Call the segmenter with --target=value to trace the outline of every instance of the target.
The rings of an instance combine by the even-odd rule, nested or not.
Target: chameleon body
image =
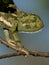
[[[17,32],[34,32],[38,31],[44,27],[44,25],[41,19],[38,15],[34,14],[24,13],[26,12],[20,11],[19,12],[18,8],[16,13],[10,13],[0,12],[0,27],[2,27],[3,28],[6,39],[7,42],[12,45],[16,47],[16,46],[20,49],[21,49],[23,53],[24,51],[26,55],[29,55],[29,53],[27,49],[25,48],[24,47],[21,43],[21,42],[18,36]],[[10,35],[11,32],[13,39],[11,39]],[[10,30],[10,33],[9,32]]]
[[[12,28],[13,30],[17,28],[17,31],[20,32],[34,32],[38,31],[44,27],[42,26],[44,26],[42,21],[38,15],[34,14],[29,14],[22,12],[17,13],[19,14],[14,14],[8,13],[0,12],[0,17],[4,17],[2,18],[8,21],[6,22],[9,22],[12,26],[6,24],[2,22],[0,22],[0,26],[3,27],[1,26],[5,27],[9,27],[7,28],[10,29]]]

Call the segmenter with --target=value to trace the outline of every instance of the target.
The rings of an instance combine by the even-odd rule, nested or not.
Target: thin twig
[[[17,48],[14,46],[10,44],[6,41],[4,40],[0,37],[0,42],[10,48],[18,52],[19,51],[20,52],[24,50],[21,50],[23,49]]]
[[[20,54],[16,52],[17,53],[11,53],[0,55],[0,59],[7,58],[15,56],[18,56],[22,54]]]
[[[0,59],[5,58],[16,56],[25,55],[25,53],[21,52],[22,51],[10,45],[4,40],[1,38],[0,37],[0,42],[9,47],[17,51],[20,51],[18,52],[12,53],[1,55],[0,54]],[[29,51],[30,55],[35,56],[36,56],[39,57],[37,56],[44,57],[49,57],[49,52],[45,52],[35,51]]]
[[[12,57],[16,56],[20,56],[23,55],[24,57],[25,54],[21,52],[18,52],[14,53],[10,53],[2,55],[0,55],[0,59]],[[42,57],[49,57],[49,53],[47,52],[41,52],[37,51],[33,51],[29,53],[31,54],[30,55],[37,57],[39,56]]]

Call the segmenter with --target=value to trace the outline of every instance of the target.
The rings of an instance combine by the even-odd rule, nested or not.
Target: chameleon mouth
[[[20,32],[18,33],[37,33],[42,31],[44,26],[42,23],[42,26],[38,27],[30,28],[31,27],[27,28],[23,27],[23,29],[18,31]]]
[[[43,29],[43,28],[37,31],[31,32],[33,31],[28,32],[30,31],[27,32],[23,31],[19,31],[19,33],[29,33],[27,34],[31,33],[29,34],[34,33],[38,33],[42,31]]]
[[[24,24],[20,26],[22,26],[18,31],[21,33],[37,33],[43,30],[44,25],[43,22],[39,22],[33,25],[33,23],[28,25]]]

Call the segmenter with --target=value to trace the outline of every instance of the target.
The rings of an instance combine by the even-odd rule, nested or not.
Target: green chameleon
[[[22,50],[22,52],[23,52],[27,55],[29,55],[29,53],[27,49],[23,47],[25,46],[22,45],[22,42],[21,42],[17,33],[20,32],[31,32],[29,33],[34,32],[36,32],[40,30],[44,27],[44,25],[41,19],[38,15],[34,14],[24,13],[26,12],[20,11],[18,9],[18,7],[16,13],[12,13],[8,12],[10,13],[0,12],[0,27],[2,27],[3,28],[6,39],[7,42],[13,46],[18,48]],[[10,35],[11,32],[12,36],[12,40],[10,36]],[[10,33],[9,32],[10,30]]]

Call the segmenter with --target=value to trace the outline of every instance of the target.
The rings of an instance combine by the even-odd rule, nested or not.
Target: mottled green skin
[[[17,27],[18,33],[19,31],[22,32],[35,32],[43,28],[44,26],[44,25],[42,21],[39,16],[35,14],[31,14],[25,13],[20,11],[19,13],[15,14],[17,16],[14,16],[10,13],[6,13],[0,12],[0,18],[1,16],[5,18],[4,19],[11,23],[13,26],[12,28],[7,26],[8,25],[4,26],[6,25],[0,21],[0,25],[2,28],[2,26],[7,28],[11,30],[11,28],[14,32],[15,31]],[[2,25],[1,26],[1,24],[2,24]]]
[[[27,32],[34,32],[39,30],[43,28],[44,25],[42,21],[39,16],[38,16],[35,14],[29,14],[22,12],[20,12],[19,22],[20,20],[19,24],[20,23],[18,27],[18,30],[24,32],[22,31]]]
[[[6,41],[13,46],[13,44],[14,44],[15,47],[18,47],[20,51],[24,52],[27,56],[29,55],[29,51],[26,48],[24,48],[24,46],[22,45],[22,42],[20,40],[18,35],[17,32],[35,32],[41,30],[44,27],[44,25],[41,19],[40,19],[40,17],[37,15],[36,14],[29,14],[22,11],[20,11],[18,9],[16,9],[16,12],[12,14],[12,13],[5,13],[5,12],[0,12],[0,20],[2,16],[2,21],[0,21],[0,27],[5,28],[3,29],[4,30],[4,33],[6,38]],[[6,22],[10,23],[12,25],[12,27],[5,23],[4,22],[6,20]],[[9,35],[9,34],[12,33],[12,36]],[[10,30],[10,33],[9,33],[9,30]],[[13,39],[10,38],[13,37]],[[16,31],[18,31],[16,32]],[[14,14],[14,15],[13,15]],[[14,42],[13,41],[14,41]],[[13,42],[13,43],[12,43]]]
[[[2,27],[2,26],[8,28],[10,31],[11,29],[15,31],[16,29],[16,27],[18,32],[20,31],[20,32],[35,32],[38,31],[43,28],[44,26],[43,22],[42,22],[41,18],[37,15],[36,14],[29,14],[29,13],[25,13],[25,12],[21,11],[17,7],[15,7],[15,5],[13,4],[13,1],[12,0],[2,0],[1,3],[5,3],[3,4],[4,5],[4,7],[2,8],[4,11],[5,9],[3,9],[3,8],[12,7],[13,8],[13,6],[14,6],[14,8],[16,9],[16,13],[15,16],[12,15],[12,13],[5,13],[5,12],[0,12],[0,17],[2,16],[6,20],[11,23],[13,26],[12,28],[7,26],[7,25],[5,25],[4,23],[0,22],[0,26]],[[6,5],[8,3],[8,5]],[[6,7],[5,6],[6,5]],[[12,6],[12,5],[14,5]],[[5,4],[5,5],[4,4]]]

